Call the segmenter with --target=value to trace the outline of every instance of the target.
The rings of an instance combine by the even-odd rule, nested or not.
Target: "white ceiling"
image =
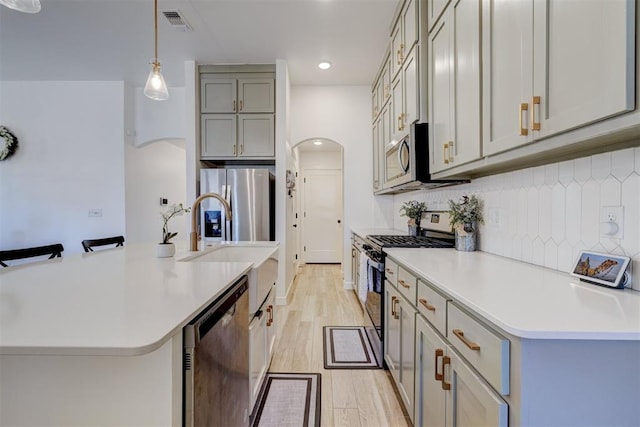
[[[371,84],[387,44],[391,21],[398,0],[159,0],[159,10],[178,9],[193,28],[194,32],[183,32],[172,28],[159,12],[159,57],[163,65],[163,73],[169,86],[184,86],[184,60],[194,60],[199,64],[244,63],[274,63],[276,59],[288,60],[291,84],[331,85],[336,84]],[[35,14],[25,14],[0,6],[0,80],[124,80],[136,86],[143,86],[149,71],[148,61],[153,57],[153,0],[41,0],[42,12]],[[330,61],[334,66],[326,72],[316,68],[319,61]]]

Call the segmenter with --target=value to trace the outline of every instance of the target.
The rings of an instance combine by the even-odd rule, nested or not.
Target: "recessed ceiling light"
[[[316,141],[315,140],[314,145],[318,146],[323,144],[323,142],[321,141]]]
[[[331,63],[327,62],[322,62],[318,64],[318,67],[323,70],[329,69],[331,67]]]

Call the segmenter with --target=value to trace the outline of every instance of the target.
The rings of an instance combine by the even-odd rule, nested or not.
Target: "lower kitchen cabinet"
[[[490,426],[508,427],[508,404],[477,374],[467,365],[449,345],[428,323],[423,317],[419,314],[416,318],[416,336],[415,403],[414,425],[439,427],[444,426]]]
[[[386,281],[385,298],[387,306],[385,312],[386,341],[384,357],[406,409],[413,422],[415,362],[414,356],[415,336],[415,323],[416,311],[412,306],[400,293],[395,287]]]
[[[275,345],[275,333],[276,329],[274,311],[275,303],[275,289],[272,289],[262,306],[251,322],[249,328],[250,350],[250,408],[254,407],[265,377],[270,365]]]

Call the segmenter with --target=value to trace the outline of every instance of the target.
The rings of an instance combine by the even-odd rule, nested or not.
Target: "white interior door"
[[[342,171],[335,169],[324,169],[322,170],[305,170],[303,183],[304,187],[303,236],[303,250],[305,263],[340,263],[342,258],[341,248],[343,204],[342,197]]]

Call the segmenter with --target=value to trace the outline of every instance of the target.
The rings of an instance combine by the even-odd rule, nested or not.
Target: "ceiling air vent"
[[[190,26],[181,14],[179,10],[163,10],[162,13],[173,28],[183,31],[193,31]]]

